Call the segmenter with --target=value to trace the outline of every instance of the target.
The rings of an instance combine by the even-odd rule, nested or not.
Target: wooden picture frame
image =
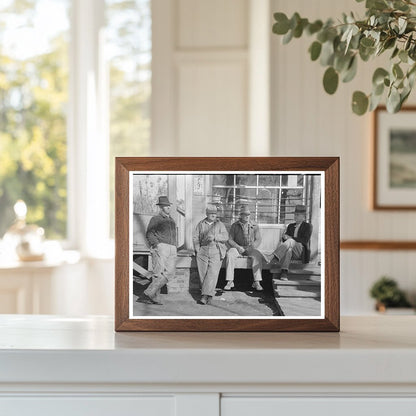
[[[416,162],[416,125],[414,121],[416,114],[416,107],[408,106],[403,108],[399,113],[389,114],[384,106],[380,106],[373,113],[373,201],[372,205],[374,210],[416,210],[416,170],[413,166]]]
[[[116,159],[115,242],[115,331],[333,331],[339,331],[340,306],[339,263],[339,158],[335,157],[185,157],[120,157]],[[150,175],[166,175],[168,180],[202,174],[207,176],[203,186],[214,186],[205,183],[221,177],[257,177],[257,184],[264,177],[274,180],[279,176],[281,181],[297,180],[304,188],[295,195],[304,195],[310,188],[304,183],[319,183],[319,200],[314,199],[308,194],[315,207],[319,207],[319,220],[322,227],[319,232],[321,255],[319,265],[320,297],[321,307],[319,315],[303,316],[292,315],[280,316],[251,316],[235,315],[218,317],[214,315],[202,316],[169,315],[163,316],[139,315],[133,310],[139,300],[134,293],[136,259],[133,255],[139,228],[132,224],[140,214],[135,213],[144,203],[141,196],[133,197],[133,193],[144,186],[137,187],[137,183],[142,183]],[[288,205],[290,191],[281,186],[277,191],[285,196],[285,215],[289,218],[295,206]],[[198,194],[192,198],[200,198],[200,184],[196,188],[191,180],[186,195]],[[207,190],[211,203],[217,203],[221,197],[213,194],[212,187]],[[172,200],[177,199],[177,209],[183,210],[181,198],[177,197],[178,189],[174,197],[168,196]],[[283,298],[272,298],[278,305]],[[222,305],[228,305],[220,295],[218,302],[223,301]],[[253,187],[258,195],[260,185]],[[193,199],[190,206],[193,210],[196,203]],[[240,192],[238,184],[232,192]],[[280,296],[273,287],[273,296]],[[248,292],[251,298],[259,294]],[[254,204],[262,199],[256,196]],[[192,263],[192,252],[185,255],[190,257]],[[152,185],[153,194],[150,198],[155,198],[155,193]],[[162,183],[160,189],[168,189]],[[189,207],[185,207],[185,217]],[[284,203],[281,198],[279,207]],[[260,305],[262,299],[256,299]],[[164,299],[169,299],[169,292]],[[199,306],[201,311],[206,306]],[[240,188],[248,187],[243,184]]]

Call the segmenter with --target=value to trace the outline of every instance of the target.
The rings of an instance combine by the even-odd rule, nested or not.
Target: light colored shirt
[[[299,223],[300,224],[296,225],[294,233],[294,237],[297,238],[298,236],[298,232],[300,227],[302,223],[303,222]]]

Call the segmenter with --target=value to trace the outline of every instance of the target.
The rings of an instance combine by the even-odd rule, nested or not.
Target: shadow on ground
[[[275,299],[273,292],[271,275],[268,271],[264,271],[262,284],[264,291],[259,292],[253,290],[251,286],[253,281],[251,270],[243,270],[236,273],[235,284],[235,288],[230,291],[223,291],[222,289],[225,285],[225,274],[223,269],[220,274],[215,295],[210,305],[205,305],[199,304],[200,295],[199,291],[175,293],[166,294],[166,289],[162,290],[160,298],[163,304],[161,305],[155,305],[146,298],[143,293],[150,282],[146,279],[141,279],[133,283],[133,316],[140,316],[256,316],[280,316],[282,313]]]

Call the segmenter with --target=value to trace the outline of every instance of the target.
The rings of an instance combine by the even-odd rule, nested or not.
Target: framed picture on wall
[[[388,113],[385,107],[380,107],[374,113],[374,138],[373,143],[374,149],[373,153],[374,157],[373,192],[373,208],[389,210],[411,210],[416,209],[416,107],[403,108],[399,113],[393,114]]]
[[[265,158],[116,158],[116,267],[115,330],[120,331],[339,331],[339,158]]]

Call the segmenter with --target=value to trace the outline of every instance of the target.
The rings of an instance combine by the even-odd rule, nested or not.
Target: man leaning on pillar
[[[177,249],[176,245],[177,241],[176,223],[170,215],[171,208],[171,204],[167,196],[160,196],[157,204],[160,210],[159,214],[152,217],[147,228],[146,234],[146,238],[149,244],[152,258],[153,272],[152,281],[144,292],[145,296],[151,300],[154,304],[162,304],[159,297],[161,288],[170,280],[175,277],[176,269]]]

